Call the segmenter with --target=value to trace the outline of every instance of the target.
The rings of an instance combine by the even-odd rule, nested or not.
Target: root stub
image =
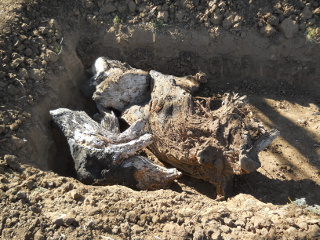
[[[106,63],[103,72],[89,80],[98,82],[95,94],[93,99],[104,99],[103,104],[100,100],[96,102],[102,114],[101,123],[96,122],[83,112],[76,112],[66,109],[59,109],[50,112],[55,123],[67,138],[80,180],[102,184],[116,183],[121,184],[125,183],[123,176],[124,171],[131,180],[126,179],[129,185],[141,189],[154,189],[166,186],[175,179],[181,176],[179,170],[193,177],[208,181],[216,186],[218,198],[225,198],[227,185],[235,174],[243,174],[256,171],[261,165],[257,154],[266,147],[279,135],[279,131],[274,129],[267,131],[260,122],[254,118],[247,104],[247,97],[230,93],[226,94],[221,106],[215,110],[210,109],[210,99],[198,100],[192,95],[203,81],[199,81],[196,77],[188,76],[184,78],[165,75],[157,71],[143,72],[143,86],[138,85],[142,83],[136,79],[142,71],[131,67],[127,65],[124,69],[120,63],[113,64],[113,60],[105,59]],[[166,169],[152,162],[148,159],[138,155],[138,151],[146,147],[161,161],[169,163],[178,169]],[[121,118],[125,120],[132,126],[124,132],[120,133],[118,119],[110,112],[111,108],[123,111]],[[119,96],[119,99],[110,99],[110,96]],[[100,59],[93,67],[98,67]],[[93,78],[99,77],[99,81]]]

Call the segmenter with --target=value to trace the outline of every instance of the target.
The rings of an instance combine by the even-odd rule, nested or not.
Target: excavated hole
[[[71,37],[66,42],[65,52],[62,54],[58,69],[48,83],[48,98],[34,110],[38,117],[38,127],[35,127],[30,139],[33,144],[33,158],[38,166],[47,170],[52,170],[62,175],[76,177],[71,156],[65,139],[57,134],[50,124],[49,110],[61,107],[85,111],[91,116],[98,112],[93,101],[82,96],[80,89],[84,81],[90,77],[86,71],[99,56],[107,56],[112,59],[117,59],[129,63],[131,66],[145,70],[155,69],[164,73],[180,76],[194,74],[200,70],[207,74],[209,81],[207,85],[200,89],[199,95],[205,97],[215,93],[229,91],[246,91],[251,88],[253,92],[264,92],[279,88],[279,85],[284,86],[292,92],[290,86],[299,85],[300,78],[289,75],[285,82],[281,72],[268,70],[278,67],[279,62],[270,64],[267,53],[255,54],[260,47],[252,44],[256,38],[238,43],[236,48],[229,42],[217,41],[213,44],[208,41],[209,37],[205,33],[195,32],[186,32],[178,37],[171,34],[157,34],[144,30],[134,29],[131,38],[120,38],[110,33],[87,33],[82,36]],[[306,73],[304,78],[311,81],[305,81],[303,87],[311,89],[314,85],[313,78]],[[221,105],[221,100],[211,102],[212,109],[216,109]],[[237,40],[238,36],[230,34],[230,38]],[[281,71],[290,71],[291,65],[286,68]],[[280,59],[281,64],[284,59]]]

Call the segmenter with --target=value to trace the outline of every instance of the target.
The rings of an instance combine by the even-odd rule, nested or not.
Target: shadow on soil
[[[259,200],[266,203],[278,204],[280,205],[290,203],[289,197],[293,201],[299,198],[305,198],[308,204],[320,204],[320,186],[314,182],[308,179],[301,180],[297,181],[290,180],[290,181],[285,180],[271,179],[258,172],[247,175],[237,176],[235,180],[235,194],[244,193],[249,194],[253,196]]]
[[[258,109],[273,122],[271,127],[276,128],[281,132],[281,136],[293,147],[297,150],[307,159],[309,164],[315,167],[320,171],[320,157],[316,150],[315,146],[319,144],[311,135],[307,130],[300,126],[296,123],[283,116],[277,112],[266,102],[261,98],[257,100],[257,97],[256,100],[250,98],[250,103],[254,105]],[[294,101],[294,103],[304,106],[307,104],[305,102]],[[276,97],[275,100],[279,101],[284,100],[283,98]],[[284,159],[288,164],[292,164],[289,159]],[[286,99],[285,100],[290,101],[290,99]]]

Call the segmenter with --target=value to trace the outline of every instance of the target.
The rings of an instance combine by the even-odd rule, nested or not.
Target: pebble
[[[33,51],[29,48],[27,48],[24,52],[26,56],[31,57],[33,55]]]
[[[46,53],[45,59],[46,61],[57,62],[59,58],[57,53],[54,52],[48,49],[47,48]]]
[[[32,79],[36,81],[41,81],[43,78],[43,74],[41,70],[33,68],[34,69],[29,70],[29,74]]]
[[[231,28],[233,26],[234,16],[235,15],[231,14],[225,18],[222,23],[223,28],[227,30]]]
[[[18,191],[16,195],[17,198],[20,199],[26,199],[27,197],[27,196],[26,192],[22,191]]]
[[[221,231],[219,230],[215,230],[217,231],[213,231],[215,232],[211,235],[211,239],[214,240],[218,240],[222,239],[221,235]]]
[[[301,19],[305,21],[313,17],[311,16],[313,15],[309,8],[307,7],[305,7],[302,12],[301,15]]]
[[[267,26],[262,27],[260,31],[264,36],[268,37],[274,34],[275,32],[276,34],[276,29],[269,24],[265,25]]]
[[[131,12],[135,12],[136,8],[136,3],[133,1],[129,1],[128,6],[128,7],[130,11]]]
[[[157,19],[164,22],[165,23],[169,22],[168,21],[169,15],[168,11],[159,11],[157,17]]]
[[[297,33],[298,33],[299,29],[299,24],[295,21],[289,18],[287,18],[283,20],[279,27],[282,33],[284,34],[285,38],[289,39],[294,38]]]
[[[14,131],[18,129],[19,127],[20,126],[16,123],[14,123],[10,125],[10,130]]]
[[[83,198],[83,196],[80,192],[76,190],[72,190],[71,192],[70,190],[71,198],[75,200],[79,200],[79,199]]]
[[[108,4],[104,5],[100,10],[100,13],[104,14],[108,14],[116,11],[118,9],[112,4]]]
[[[220,228],[221,231],[225,233],[229,233],[231,230],[229,229],[231,228],[225,225],[222,225]]]
[[[34,238],[34,240],[45,240],[46,239],[44,233],[43,234],[41,230],[39,230],[35,233]]]
[[[64,224],[64,219],[66,216],[66,214],[60,214],[53,216],[52,220],[53,224],[54,224],[59,227],[59,226],[63,226]]]
[[[29,74],[27,70],[28,69],[22,68],[21,67],[18,74],[20,78],[27,79],[29,76]]]

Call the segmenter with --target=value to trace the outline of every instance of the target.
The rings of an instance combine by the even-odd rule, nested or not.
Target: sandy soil
[[[51,1],[5,0],[0,3],[0,183],[0,205],[3,210],[0,216],[0,239],[320,239],[320,114],[319,81],[320,77],[319,22],[320,6],[317,1],[288,0],[284,1],[147,1]],[[81,95],[80,88],[83,81],[88,77],[86,70],[96,58],[102,55],[126,61],[133,66],[147,70],[154,69],[176,75],[193,74],[200,69],[208,75],[209,81],[199,94],[206,97],[232,90],[248,96],[254,112],[268,127],[279,129],[282,135],[260,154],[261,167],[256,173],[236,177],[234,184],[235,191],[233,197],[223,202],[215,201],[213,189],[208,183],[185,176],[174,183],[171,188],[155,191],[137,191],[121,186],[87,186],[72,178],[68,148],[54,141],[48,110],[60,107],[85,110],[92,116],[96,110],[92,102]]]

